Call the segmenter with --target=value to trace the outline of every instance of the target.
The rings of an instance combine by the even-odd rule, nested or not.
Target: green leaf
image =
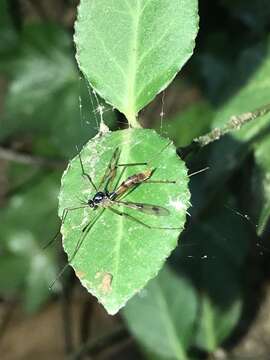
[[[76,154],[76,146],[80,147],[83,144],[98,132],[99,120],[99,115],[94,113],[98,104],[83,80],[81,80],[73,59],[72,42],[68,33],[56,25],[40,24],[33,24],[25,27],[22,34],[20,47],[12,64],[11,79],[5,101],[5,116],[2,123],[2,128],[0,139],[4,139],[12,134],[20,135],[32,133],[36,141],[41,137],[49,139],[51,145],[62,157],[68,157]],[[114,116],[112,112],[105,112],[104,118],[110,122]]]
[[[160,273],[157,278],[151,281],[146,288],[133,299],[129,303],[124,311],[124,316],[130,329],[137,339],[142,344],[150,351],[160,356],[172,359],[182,360],[187,359],[186,353],[192,341],[195,322],[197,314],[197,298],[194,289],[188,281],[184,278],[176,275],[166,267]]]
[[[177,229],[150,229],[126,217],[119,216],[107,209],[102,214],[89,233],[81,231],[85,225],[101,213],[101,209],[94,210],[88,207],[74,211],[69,212],[61,229],[64,239],[64,247],[75,270],[82,283],[90,292],[96,296],[110,314],[114,314],[157,273],[170,253],[176,246],[179,233],[183,228],[186,217],[186,210],[189,205],[188,177],[185,165],[176,155],[175,148],[169,140],[161,137],[152,130],[129,129],[110,133],[92,140],[84,147],[81,156],[86,172],[90,174],[94,182],[98,185],[102,178],[115,150],[118,146],[121,152],[120,163],[148,162],[148,166],[128,166],[121,177],[121,181],[129,176],[151,169],[156,169],[151,179],[175,181],[177,183],[154,183],[142,184],[124,200],[161,206],[169,210],[169,214],[165,216],[154,216],[120,206],[114,205],[114,208],[134,216],[141,221],[153,227],[172,228]],[[59,215],[65,208],[81,206],[80,200],[86,201],[94,196],[96,192],[87,179],[82,178],[80,163],[77,155],[70,163],[62,178],[62,186],[59,198]],[[77,243],[85,237],[76,256],[72,259]],[[117,178],[121,173],[120,167],[117,172]]]
[[[260,44],[249,49],[244,52],[236,65],[235,73],[232,74],[232,81],[226,91],[231,97],[224,105],[217,110],[216,115],[212,124],[213,128],[224,126],[232,116],[252,111],[269,104],[270,83],[269,79],[270,71],[270,40]],[[255,142],[259,134],[267,131],[269,124],[270,114],[260,117],[246,124],[238,131],[231,132],[229,136],[214,144],[212,156],[210,160],[211,174],[212,178],[210,188],[220,180],[223,181],[229,173],[239,166],[246,156],[252,149],[251,145]],[[233,93],[239,83],[244,83],[238,92],[232,96]],[[221,152],[224,156],[220,162],[220,156]]]
[[[270,66],[270,62],[269,58],[270,52],[270,38],[268,41],[255,46],[243,52],[236,66],[235,72],[232,76],[232,81],[225,91],[231,94],[231,98],[224,105],[218,109],[213,125],[213,127],[219,127],[225,124],[229,120],[231,116],[252,111],[269,103],[270,81],[269,82]],[[259,119],[246,125],[238,132],[232,134],[235,138],[241,141],[248,141],[264,127],[267,121],[261,121]],[[237,84],[242,83],[242,88],[232,97],[233,91],[237,86]]]
[[[242,300],[240,299],[232,303],[230,307],[223,309],[218,307],[208,296],[204,294],[201,298],[201,302],[200,306],[201,316],[198,328],[197,329],[196,345],[200,348],[204,350],[209,352],[213,352],[218,349],[218,348],[231,332],[235,326],[240,317],[241,312],[242,308]]]
[[[253,190],[254,195],[253,196],[254,200],[252,204],[253,213],[255,209],[258,220],[257,232],[260,236],[264,231],[268,223],[270,216],[270,151],[270,143],[269,136],[265,136],[267,137],[261,141],[254,146],[254,155],[256,164],[255,168],[253,172],[252,180]]]
[[[0,236],[1,252],[0,290],[2,294],[9,294],[19,290],[25,307],[30,312],[35,311],[43,305],[51,295],[49,288],[52,279],[56,277],[57,272],[55,262],[53,248],[44,251],[43,247],[56,232],[57,224],[56,213],[58,184],[59,178],[54,174],[45,177],[37,183],[33,183],[31,187],[25,188],[11,197],[7,206],[0,211],[0,218],[2,223]]]
[[[78,18],[75,29],[75,41],[77,49],[77,58],[80,68],[94,89],[109,103],[126,115],[131,124],[136,125],[135,116],[144,107],[161,91],[166,88],[184,64],[192,54],[198,29],[197,0],[150,0],[146,1],[138,0],[113,1],[107,0],[81,0],[78,12]]]
[[[209,216],[200,222],[193,223],[183,234],[180,245],[173,256],[172,262],[181,274],[185,274],[199,291],[199,308],[197,322],[197,331],[194,335],[194,345],[209,352],[215,351],[231,333],[239,320],[241,314],[243,302],[243,280],[242,276],[248,253],[250,243],[252,236],[249,225],[239,216],[226,209],[211,209],[216,215]]]

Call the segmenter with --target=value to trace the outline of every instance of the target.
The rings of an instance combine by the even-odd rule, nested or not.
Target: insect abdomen
[[[134,186],[143,182],[150,178],[152,174],[152,170],[147,170],[147,171],[133,175],[127,178],[128,179],[124,181],[115,192],[115,195],[118,196],[122,194],[127,190]]]

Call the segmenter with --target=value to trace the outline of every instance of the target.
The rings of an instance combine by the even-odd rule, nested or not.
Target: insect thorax
[[[110,201],[109,194],[105,193],[107,192],[102,192],[100,191],[96,193],[93,198],[88,200],[88,205],[93,208],[95,209],[100,206],[104,207],[108,206]]]

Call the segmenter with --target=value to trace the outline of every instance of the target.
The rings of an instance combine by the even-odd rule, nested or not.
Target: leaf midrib
[[[133,36],[131,40],[130,49],[131,49],[130,54],[131,54],[129,62],[129,69],[127,79],[127,100],[126,98],[127,113],[130,114],[135,115],[135,90],[136,78],[137,68],[138,46],[138,32],[140,20],[141,10],[141,2],[142,1],[138,0],[137,3],[136,9],[133,17],[134,21],[133,32]]]
[[[124,239],[124,221],[125,221],[124,217],[122,217],[118,216],[117,226],[118,228],[116,234],[116,238],[115,236],[116,241],[113,252],[115,254],[114,258],[115,258],[113,269],[113,283],[112,287],[117,290],[117,285],[119,266],[122,239]],[[130,156],[130,146],[127,145],[123,154],[125,156],[121,156],[121,163],[128,163]],[[122,142],[125,140],[128,145],[130,137],[132,132],[128,132],[128,135],[124,138],[126,139],[122,138]]]
[[[168,337],[173,348],[174,349],[177,360],[185,360],[187,359],[185,351],[178,340],[178,337],[177,332],[170,313],[169,311],[169,307],[162,288],[158,282],[156,283],[157,289],[157,295],[158,293],[157,299],[159,304],[162,309],[161,314],[162,315],[164,319],[164,323],[167,330]]]

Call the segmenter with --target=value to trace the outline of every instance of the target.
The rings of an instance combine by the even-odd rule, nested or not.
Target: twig
[[[0,147],[0,158],[8,161],[15,162],[27,165],[31,165],[36,166],[49,168],[56,169],[61,169],[65,167],[66,163],[64,160],[55,160],[37,156],[35,156],[27,154],[20,153],[13,150],[7,149]]]
[[[214,141],[218,140],[222,136],[232,131],[238,130],[244,125],[253,120],[257,118],[265,115],[270,112],[270,104],[268,104],[252,112],[243,113],[243,114],[236,116],[235,115],[230,118],[228,122],[222,129],[216,128],[207,134],[194,139],[194,142],[198,143],[200,147],[201,147],[205,146]]]
[[[179,147],[177,150],[178,155],[183,159],[184,159],[192,152],[196,151],[205,146],[219,139],[223,136],[230,132],[238,130],[244,125],[251,121],[270,113],[270,104],[268,104],[251,112],[247,112],[240,115],[235,115],[230,118],[223,128],[216,128],[211,131],[207,134],[194,139],[191,144],[185,147]]]
[[[82,358],[83,356],[88,355],[93,355],[98,353],[104,350],[113,345],[117,342],[119,342],[127,338],[129,335],[128,331],[123,327],[119,327],[119,328],[110,333],[106,335],[93,340],[92,339],[87,342],[83,345],[72,355],[67,359],[72,360],[78,360]]]

